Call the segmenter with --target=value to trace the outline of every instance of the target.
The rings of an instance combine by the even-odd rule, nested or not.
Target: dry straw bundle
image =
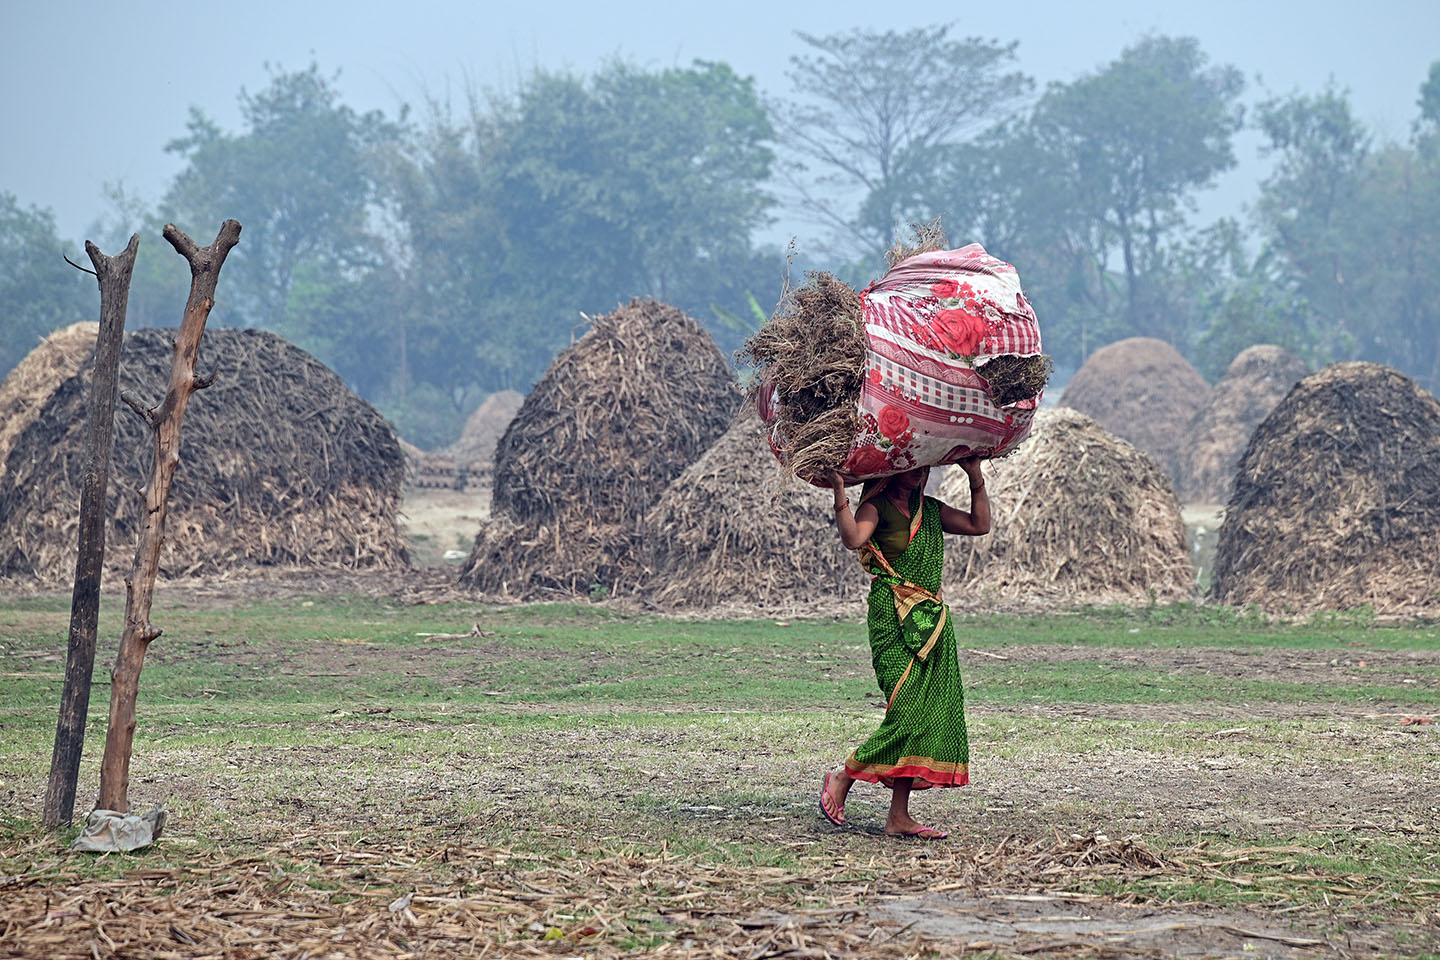
[[[652,503],[687,465],[691,464],[729,427],[741,398],[727,363],[704,328],[679,310],[656,302],[636,300],[607,316],[596,318],[589,332],[559,355],[527,398],[497,446],[491,521],[480,533],[460,581],[482,591],[527,598],[549,592],[584,593],[598,584],[612,591],[627,586],[640,524]]]
[[[1191,425],[1180,453],[1180,495],[1183,502],[1195,504],[1224,504],[1230,495],[1237,465],[1254,430],[1308,371],[1304,361],[1278,346],[1260,345],[1247,348],[1234,359]]]
[[[707,452],[675,479],[648,515],[644,529],[647,596],[665,608],[704,608],[730,605],[791,610],[797,605],[830,604],[863,596],[869,585],[852,552],[843,547],[834,526],[832,494],[803,484],[800,489],[782,489],[784,482],[771,463],[763,426],[754,412],[748,410]]]
[[[162,572],[168,576],[224,575],[239,565],[301,564],[357,569],[405,567],[408,559],[396,523],[405,461],[393,431],[378,413],[313,357],[276,335],[259,330],[208,330],[201,346],[201,370],[218,375],[213,386],[192,398],[183,425],[181,463],[171,490]],[[8,472],[0,484],[0,575],[60,581],[73,575],[77,510],[88,416],[89,363],[65,381],[14,444]],[[152,441],[149,427],[123,406],[116,411],[107,533],[107,572],[128,571],[144,508],[143,489],[150,472]],[[170,331],[142,330],[127,336],[119,373],[120,386],[154,403],[168,381],[173,350]]]
[[[1257,428],[1241,460],[1218,546],[1213,593],[1218,601],[1302,612],[1369,605],[1380,613],[1437,613],[1440,605],[1440,401],[1400,373],[1380,365],[1352,362],[1336,364],[1303,379]]]
[[[1112,343],[1091,355],[1065,388],[1060,404],[1090,416],[1102,427],[1133,444],[1152,457],[1171,478],[1178,482],[1180,452],[1190,425],[1209,397],[1210,388],[1201,375],[1173,346],[1159,339],[1136,337]]]
[[[820,476],[842,464],[861,425],[858,403],[863,387],[867,353],[861,298],[855,291],[826,271],[808,273],[805,285],[786,292],[774,316],[742,346],[740,360],[754,365],[761,379],[775,389],[775,430],[786,439],[791,454],[785,467],[789,476]]]
[[[33,422],[57,388],[77,372],[94,353],[99,325],[93,322],[80,322],[51,333],[14,368],[0,384],[0,478],[5,477],[7,456],[14,442]]]
[[[992,533],[982,537],[951,538],[947,545],[945,596],[958,606],[973,606],[995,601],[1075,604],[1131,603],[1151,598],[1180,599],[1192,594],[1194,578],[1180,508],[1168,478],[1146,455],[1077,411],[1057,407],[1038,412],[1030,439],[1011,456],[984,465],[992,509]],[[952,466],[941,484],[940,499],[960,509],[968,509],[969,495],[965,473]]]

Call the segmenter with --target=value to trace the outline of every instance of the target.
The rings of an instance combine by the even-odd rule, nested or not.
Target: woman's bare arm
[[[969,513],[941,503],[942,527],[945,533],[958,535],[977,536],[987,534],[990,530],[990,506],[980,465],[980,461],[976,456],[960,461],[959,465],[966,473],[970,481],[971,507]]]
[[[872,537],[879,523],[878,509],[871,503],[864,504],[852,513],[845,492],[843,480],[833,472],[829,479],[835,495],[834,509],[837,529],[845,546],[849,549],[859,549]]]

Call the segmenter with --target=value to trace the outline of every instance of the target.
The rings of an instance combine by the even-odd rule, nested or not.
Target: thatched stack
[[[477,465],[492,465],[497,444],[519,411],[525,396],[514,390],[502,390],[489,395],[468,417],[460,438],[447,452],[459,463],[470,464],[473,470]]]
[[[644,531],[647,596],[665,608],[702,608],[732,605],[781,609],[862,597],[869,586],[853,551],[845,550],[835,529],[832,492],[792,482],[787,489],[769,454],[764,427],[755,412],[748,410],[704,455],[676,478],[647,515]]]
[[[8,455],[15,440],[32,424],[56,389],[79,370],[94,353],[99,327],[96,322],[80,322],[55,331],[42,340],[0,383],[0,479],[5,476]]]
[[[1178,484],[1180,476],[1180,456],[1191,423],[1209,399],[1210,387],[1196,369],[1170,344],[1154,338],[1135,337],[1111,344],[1093,353],[1067,385],[1059,403],[1092,417],[1100,426],[1144,451]]]
[[[200,372],[217,374],[214,386],[193,396],[183,422],[181,460],[170,494],[162,572],[168,576],[229,574],[238,566],[290,564],[362,568],[401,568],[408,562],[396,521],[405,462],[395,435],[380,415],[312,356],[278,336],[261,330],[207,330],[200,352]],[[82,479],[91,361],[63,382],[13,444],[7,474],[0,481],[0,575],[61,581],[73,575],[78,498]],[[149,427],[122,405],[116,412],[107,533],[107,572],[128,571],[144,510],[143,489],[151,473],[152,445]],[[119,373],[120,388],[157,402],[168,381],[173,352],[171,331],[141,330],[126,337]]]
[[[727,430],[741,397],[725,359],[701,325],[674,307],[638,299],[607,316],[596,318],[589,332],[558,356],[527,398],[497,446],[490,522],[478,534],[460,582],[487,593],[526,597],[558,592],[621,591],[633,585],[635,550],[643,517],[672,480]]]
[[[1183,502],[1194,504],[1223,504],[1229,499],[1237,465],[1254,430],[1308,371],[1305,362],[1279,346],[1257,345],[1242,351],[1232,362],[1191,425],[1180,453],[1180,495]]]
[[[1079,412],[1057,407],[1038,412],[1030,439],[1008,458],[985,463],[986,487],[992,506],[992,530],[987,536],[947,538],[945,597],[961,607],[994,602],[1081,605],[1183,599],[1193,592],[1194,580],[1180,508],[1168,478],[1148,456]],[[961,469],[948,468],[939,499],[960,509],[969,509],[967,478]]]
[[[1212,594],[1222,602],[1301,612],[1368,605],[1382,613],[1440,613],[1440,401],[1399,372],[1377,364],[1338,363],[1303,379],[1256,429],[1241,461],[1219,540]]]

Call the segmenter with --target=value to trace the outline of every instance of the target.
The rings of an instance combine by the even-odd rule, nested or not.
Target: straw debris
[[[1223,603],[1254,604],[1269,610],[1306,612],[1368,605],[1383,614],[1440,613],[1440,419],[1440,401],[1396,370],[1371,363],[1338,363],[1303,379],[1256,429],[1241,460],[1219,540],[1212,594]]]
[[[99,328],[98,322],[80,322],[50,333],[0,383],[0,479],[6,474],[6,460],[16,438],[25,431],[40,413],[56,389],[79,370],[94,354]]]
[[[238,566],[298,564],[358,569],[403,569],[408,559],[396,522],[405,463],[394,432],[378,413],[312,356],[276,335],[262,330],[207,330],[200,352],[201,372],[216,374],[215,385],[192,398],[184,423],[181,462],[171,494],[162,567],[164,576],[226,576]],[[6,475],[0,479],[0,575],[62,582],[73,575],[78,496],[82,480],[91,360],[56,389],[26,429],[15,439]],[[107,576],[126,573],[144,512],[143,486],[147,482],[153,445],[149,427],[125,408],[116,412],[107,527]],[[173,350],[170,331],[144,330],[127,335],[119,369],[119,384],[153,404],[168,381]]]
[[[767,609],[794,609],[796,604],[835,603],[863,597],[869,585],[852,552],[844,548],[834,527],[832,494],[805,484],[786,484],[771,466],[763,425],[749,409],[707,452],[672,482],[645,519],[647,596],[663,608],[709,608],[730,605]]]
[[[1237,466],[1254,430],[1308,371],[1304,361],[1278,346],[1260,345],[1247,348],[1234,359],[1191,425],[1180,453],[1180,493],[1182,502],[1200,504],[1223,504],[1229,499]]]
[[[987,490],[992,505],[992,530],[987,536],[952,538],[947,543],[945,597],[960,606],[982,605],[996,599],[1077,605],[1144,602],[1153,597],[1178,600],[1192,594],[1194,580],[1181,513],[1170,482],[1149,457],[1082,414],[1066,408],[1046,408],[1037,413],[1030,439],[1008,458],[986,463]],[[963,510],[970,504],[967,480],[962,471],[950,467],[941,483],[940,500]]]
[[[478,534],[461,582],[487,593],[529,597],[552,592],[585,593],[596,587],[609,594],[632,585],[631,571],[640,525],[649,508],[675,476],[702,454],[729,426],[740,402],[739,390],[725,360],[704,328],[674,307],[637,299],[612,314],[597,318],[582,339],[560,354],[523,404],[497,446],[491,523]]]
[[[1179,457],[1191,424],[1208,399],[1210,388],[1198,371],[1170,344],[1154,338],[1135,337],[1116,342],[1094,352],[1066,386],[1059,403],[1092,417],[1100,426],[1144,451],[1178,484],[1180,474]]]

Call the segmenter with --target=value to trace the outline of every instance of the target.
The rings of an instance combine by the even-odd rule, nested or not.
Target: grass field
[[[592,606],[390,605],[374,599],[164,603],[143,679],[130,799],[137,809],[162,801],[172,813],[168,835],[149,851],[98,858],[63,854],[60,838],[37,829],[63,667],[68,597],[0,598],[0,777],[8,818],[0,828],[0,955],[76,957],[690,956],[1134,955],[1420,956],[1440,954],[1440,725],[1423,723],[1440,713],[1440,624],[1382,625],[1354,615],[1289,624],[1204,606],[964,619],[957,623],[971,731],[971,788],[916,795],[916,814],[952,831],[945,843],[891,840],[881,833],[886,793],[857,785],[843,831],[817,817],[819,779],[876,726],[883,708],[860,621],[675,621]],[[94,796],[108,690],[98,669],[80,807]],[[102,619],[102,661],[112,655],[119,618]]]

